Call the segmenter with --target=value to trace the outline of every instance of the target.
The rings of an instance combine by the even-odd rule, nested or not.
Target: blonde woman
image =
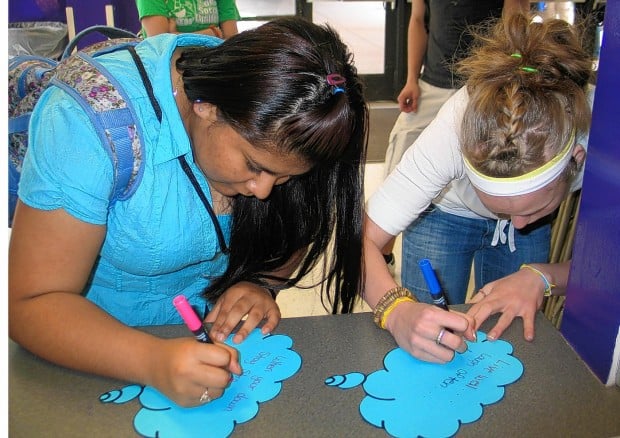
[[[591,57],[582,47],[578,29],[561,20],[534,22],[529,15],[516,14],[499,21],[489,34],[478,34],[472,54],[459,64],[459,70],[467,79],[466,85],[445,103],[435,119],[407,151],[399,164],[368,202],[365,228],[366,244],[366,302],[379,309],[376,319],[393,334],[400,345],[423,360],[448,361],[455,350],[464,348],[460,334],[473,338],[473,332],[491,313],[506,312],[489,338],[497,337],[516,315],[525,318],[526,338],[533,338],[533,315],[547,292],[566,283],[566,267],[547,265],[551,216],[570,191],[580,188],[587,134],[591,116],[587,88],[592,66]],[[464,316],[419,303],[433,302],[417,262],[424,258],[430,259],[450,304],[463,304],[473,261],[478,303]],[[394,236],[401,232],[403,236],[402,292],[386,294],[397,286],[387,269],[380,250]],[[527,302],[514,308],[505,307],[513,298]],[[507,292],[511,282],[510,296],[496,302],[495,298]],[[492,283],[517,271],[514,276]]]

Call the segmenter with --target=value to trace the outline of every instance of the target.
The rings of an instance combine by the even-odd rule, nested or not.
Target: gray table
[[[328,376],[356,371],[367,374],[382,368],[383,356],[396,345],[389,334],[375,327],[369,313],[346,315],[293,318],[281,320],[277,332],[289,335],[294,341],[293,347],[303,358],[301,370],[292,378],[286,381],[279,396],[261,406],[258,414],[252,421],[236,426],[233,437],[386,437],[386,433],[364,421],[359,412],[359,404],[365,394],[361,386],[344,391],[322,384]],[[524,375],[516,382],[508,386],[504,398],[498,403],[485,407],[483,417],[474,423],[462,425],[458,437],[589,437],[606,438],[620,435],[620,387],[606,388],[589,370],[556,329],[540,313],[537,323],[536,341],[527,344],[522,338],[522,326],[519,320],[503,335],[514,346],[514,354],[524,365]],[[11,437],[134,437],[133,419],[140,407],[138,400],[118,405],[101,404],[98,399],[99,395],[126,383],[66,370],[39,359],[10,341],[9,346],[9,431]],[[154,333],[165,337],[188,336],[185,326],[167,326],[148,329]],[[485,332],[491,327],[487,324],[482,328]]]

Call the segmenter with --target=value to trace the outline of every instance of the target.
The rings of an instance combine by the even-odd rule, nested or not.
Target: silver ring
[[[443,337],[445,332],[445,328],[442,328],[439,333],[435,341],[437,345],[441,345],[441,341]]]
[[[201,404],[202,403],[205,404],[211,402],[212,400],[208,392],[208,389],[205,389],[204,393],[201,396],[199,400]]]

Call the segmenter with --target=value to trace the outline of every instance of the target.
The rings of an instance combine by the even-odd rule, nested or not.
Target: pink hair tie
[[[333,94],[342,93],[344,92],[344,89],[339,85],[342,85],[346,83],[346,81],[344,77],[339,74],[335,73],[331,73],[333,74],[328,74],[326,78],[328,84],[334,87],[332,92]]]

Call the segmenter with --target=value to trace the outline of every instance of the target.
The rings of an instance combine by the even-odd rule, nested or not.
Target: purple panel
[[[66,0],[66,5],[73,8],[76,33],[88,27],[106,24],[105,11],[105,5],[114,5],[115,27],[126,29],[136,34],[140,28],[137,11],[134,0]],[[78,46],[80,48],[98,41],[100,41],[104,38],[96,35],[92,35],[85,38]]]
[[[115,25],[120,28],[125,29],[137,34],[141,27],[138,16],[137,8],[134,0],[129,1],[127,0],[117,0],[113,2],[115,5]]]
[[[18,22],[45,21],[65,22],[65,0],[9,0],[9,23]]]
[[[611,368],[613,351],[620,321],[620,120],[620,56],[620,1],[610,1],[606,6],[603,42],[598,73],[588,154],[585,170],[581,204],[575,238],[572,263],[561,330],[568,341],[601,380],[606,383]]]

